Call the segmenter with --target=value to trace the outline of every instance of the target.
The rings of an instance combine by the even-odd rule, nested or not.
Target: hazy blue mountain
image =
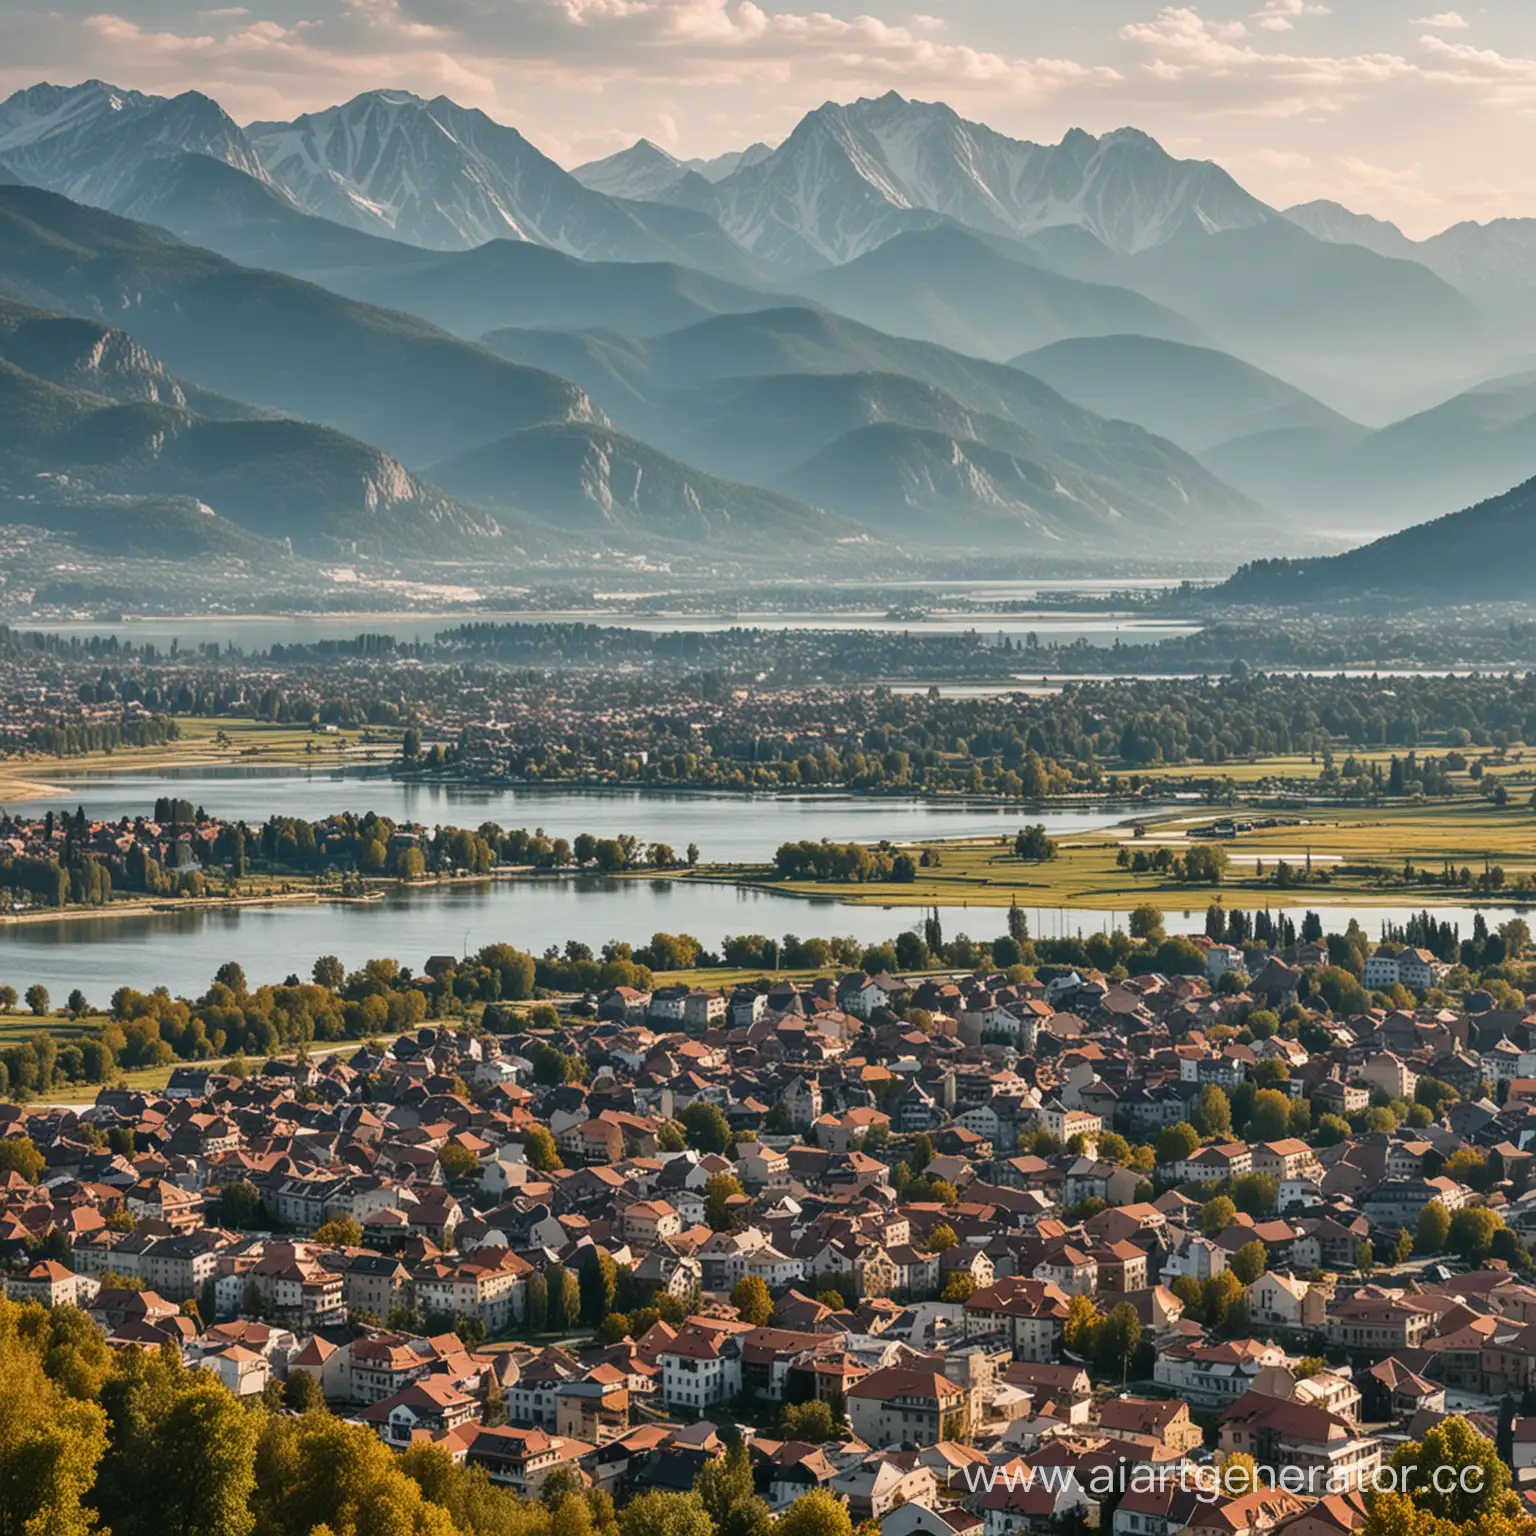
[[[1394,259],[1418,259],[1420,247],[1395,224],[1353,211],[1335,201],[1316,200],[1284,209],[1284,216],[1316,238],[1332,244],[1353,244]]]
[[[1196,329],[1180,315],[1128,288],[1081,282],[1032,262],[1022,247],[951,225],[898,236],[846,264],[798,280],[799,290],[843,314],[894,334],[932,341],[980,356],[1001,359],[1066,337],[1129,333],[1184,340],[1194,339]]]
[[[497,238],[528,240],[570,253],[600,260],[676,260],[735,275],[747,276],[752,266],[740,248],[699,212],[661,204],[615,199],[587,188],[511,128],[441,96],[429,101],[404,91],[369,91],[344,104],[286,122],[252,123],[247,132],[269,174],[303,209],[373,233],[388,234],[431,249],[465,249]]]
[[[1011,139],[981,124],[965,121],[945,104],[909,101],[892,91],[880,98],[827,104],[806,115],[778,149],[711,186],[687,183],[689,199],[764,263],[782,271],[806,271],[850,261],[899,234],[946,220],[1012,238],[1066,223],[1088,227],[1116,250],[1132,252],[1160,244],[1186,228],[1215,230],[1246,226],[1276,217],[1210,162],[1176,161],[1145,135],[1128,129],[1097,138],[1075,129],[1054,147]]]
[[[792,471],[845,435],[875,425],[893,425],[1007,454],[1055,476],[1062,500],[1077,496],[1085,506],[1117,507],[1124,515],[1116,538],[1135,544],[1152,531],[1164,537],[1170,517],[1185,529],[1234,539],[1258,525],[1258,508],[1181,449],[1131,424],[1106,421],[1017,369],[972,358],[926,343],[894,338],[825,311],[794,308],[711,319],[668,335],[643,340],[606,333],[499,332],[486,340],[512,357],[553,367],[579,382],[622,427],[717,474],[767,483],[818,500]],[[1078,520],[1089,539],[1098,525],[1086,514]],[[838,509],[859,516],[845,499]]]
[[[1320,201],[1289,208],[1284,216],[1320,239],[1333,243],[1359,245],[1386,256],[1417,261],[1450,283],[1472,294],[1503,295],[1536,287],[1536,219],[1507,218],[1481,223],[1467,220],[1426,239],[1414,241],[1393,224],[1351,211],[1336,202]]]
[[[49,294],[48,307],[111,320],[132,294],[134,336],[179,375],[224,394],[338,428],[410,463],[424,463],[540,422],[597,417],[589,398],[565,380],[517,366],[415,318],[342,298],[325,289],[269,272],[249,270],[149,228],[34,189],[0,188],[0,276]]]
[[[286,193],[200,155],[152,165],[119,211],[237,261],[314,281],[347,296],[405,310],[471,339],[509,324],[566,327],[616,326],[642,335],[675,328],[707,316],[781,304],[782,297],[717,278],[692,266],[659,262],[588,262],[531,242],[498,239],[467,251],[436,252],[346,226],[300,210]]]
[[[1492,380],[1371,435],[1322,469],[1292,500],[1308,494],[1337,509],[1368,511],[1386,525],[1399,525],[1445,506],[1476,504],[1536,475],[1536,371]]]
[[[0,299],[0,357],[28,374],[66,389],[79,390],[122,403],[160,404],[189,409],[211,419],[252,420],[270,414],[170,375],[158,358],[122,330],[92,319],[54,314]]]
[[[186,241],[244,264],[302,277],[342,291],[361,282],[408,270],[431,258],[418,247],[385,236],[369,234],[301,210],[286,191],[203,154],[187,154],[148,163],[128,186],[113,211],[140,222],[164,228]]]
[[[590,190],[614,197],[641,200],[655,199],[674,187],[690,173],[687,165],[647,139],[641,138],[629,147],[610,156],[578,166],[571,172],[575,179]]]
[[[1193,518],[1167,507],[1131,502],[1119,488],[1107,496],[1098,493],[1091,476],[1074,475],[1066,482],[1050,465],[977,442],[885,421],[844,434],[785,477],[784,483],[809,499],[864,521],[887,536],[951,548],[1003,544],[1059,553],[1085,547],[1149,550],[1192,531]]]
[[[675,262],[589,262],[524,242],[497,240],[470,251],[437,256],[398,274],[350,281],[348,291],[389,307],[414,313],[463,335],[477,337],[498,328],[533,326],[552,329],[611,328],[642,336],[663,333],[714,315],[778,307],[783,297],[729,282]]]
[[[1202,456],[1235,440],[1276,433],[1299,434],[1317,432],[1361,439],[1369,432],[1305,393],[1225,352],[1140,336],[1107,336],[1066,340],[1015,358],[1012,365],[1048,382],[1062,394],[1102,416],[1131,421]]]
[[[1385,258],[1359,246],[1327,243],[1282,218],[1248,228],[1179,237],[1130,258],[1077,240],[1066,253],[1037,238],[1027,243],[1038,258],[1077,275],[1136,289],[1188,317],[1212,344],[1290,380],[1343,412],[1381,417],[1449,373],[1485,372],[1496,366],[1508,343],[1477,304],[1417,262]]]
[[[1439,605],[1528,600],[1529,572],[1536,557],[1536,480],[1530,480],[1503,494],[1459,511],[1413,526],[1337,556],[1307,560],[1261,561],[1240,570],[1215,594],[1223,600],[1311,604],[1324,600],[1381,597],[1400,603],[1421,601]]]
[[[666,197],[694,176],[709,184],[718,183],[739,169],[755,164],[772,155],[772,147],[758,141],[742,151],[731,151],[712,158],[679,159],[643,137],[615,154],[577,166],[571,173],[588,188],[619,198],[646,200]]]
[[[432,466],[432,476],[447,488],[490,506],[519,508],[566,532],[642,541],[656,539],[782,553],[800,544],[811,546],[868,536],[863,531],[791,498],[708,475],[616,429],[573,423],[530,429]]]
[[[514,544],[496,519],[429,486],[386,455],[332,430],[283,418],[212,421],[199,416],[176,397],[161,366],[119,332],[106,337],[115,361],[99,375],[117,390],[115,398],[57,384],[24,371],[8,358],[40,350],[36,334],[47,323],[29,319],[5,334],[0,370],[0,415],[10,428],[0,440],[0,495],[13,512],[25,492],[44,491],[42,509],[31,515],[7,516],[64,532],[103,535],[102,508],[116,505],[135,552],[174,557],[182,553],[238,552],[246,541],[221,525],[227,523],[260,540],[283,541],[308,554],[436,555],[477,549],[485,556],[549,548],[558,541],[537,529],[531,543]],[[195,536],[190,544],[144,548],[157,534],[184,536],[189,526]],[[145,520],[143,499],[162,508],[160,520]],[[185,525],[187,508],[211,521]]]
[[[73,88],[41,84],[15,93],[0,105],[0,159],[29,182],[96,206],[113,207],[149,164],[191,151],[223,161],[259,180],[266,176],[260,160],[243,131],[211,98],[192,90],[170,99],[121,89],[93,79]]]
[[[194,497],[159,494],[97,493],[60,484],[30,482],[22,491],[11,487],[0,473],[0,522],[38,528],[90,552],[115,558],[185,561],[210,557],[234,560],[277,576],[294,561],[286,547],[258,537],[228,519],[215,514]]]

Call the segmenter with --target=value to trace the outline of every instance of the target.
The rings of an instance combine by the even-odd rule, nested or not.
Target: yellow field
[[[1468,797],[1448,802],[1296,813],[1300,825],[1259,830],[1218,843],[1230,861],[1221,889],[1229,903],[1240,895],[1279,908],[1387,900],[1412,904],[1466,901],[1473,894],[1465,887],[1426,885],[1402,878],[1404,859],[1437,875],[1446,861],[1479,875],[1487,865],[1505,869],[1504,896],[1513,896],[1515,885],[1536,882],[1536,816],[1527,808],[1494,809],[1485,799]],[[1181,882],[1153,872],[1137,874],[1116,865],[1119,849],[1181,853],[1201,843],[1185,833],[1229,814],[1238,820],[1262,817],[1261,811],[1204,808],[1148,820],[1147,835],[1137,839],[1129,826],[1061,839],[1057,858],[1040,864],[1015,858],[1010,837],[934,844],[941,861],[938,868],[920,868],[913,884],[780,881],[768,869],[736,880],[795,893],[879,906],[970,905],[1072,906],[1095,910],[1126,910],[1144,901],[1173,906],[1204,906],[1218,888]],[[1300,873],[1310,857],[1313,871],[1329,871],[1331,879],[1279,888],[1268,879],[1281,859]]]
[[[89,772],[136,770],[148,771],[233,763],[290,766],[318,762],[385,762],[397,755],[401,732],[370,726],[366,743],[360,730],[314,732],[303,726],[203,717],[178,718],[181,739],[158,747],[128,748],[69,757],[57,757],[34,754],[7,760],[0,782],[0,804],[46,796],[59,776]]]

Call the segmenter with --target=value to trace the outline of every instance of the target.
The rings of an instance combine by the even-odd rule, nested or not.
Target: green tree
[[[581,1319],[595,1328],[614,1306],[617,1281],[617,1266],[611,1255],[595,1246],[589,1246],[583,1252],[578,1272]]]
[[[549,1326],[565,1331],[575,1330],[581,1320],[581,1298],[578,1280],[562,1265],[552,1265],[545,1272],[548,1289]]]
[[[361,1226],[355,1219],[347,1217],[329,1219],[314,1231],[313,1240],[322,1245],[336,1247],[358,1247],[362,1244],[363,1234]]]
[[[827,1489],[816,1489],[799,1497],[779,1519],[774,1528],[777,1536],[853,1536],[852,1522],[846,1505]]]
[[[1435,1255],[1446,1252],[1450,1233],[1450,1215],[1443,1203],[1434,1199],[1424,1206],[1418,1219],[1415,1246],[1420,1255]]]
[[[718,1106],[702,1100],[696,1100],[684,1108],[679,1118],[684,1130],[688,1145],[705,1154],[725,1154],[731,1142],[730,1126],[723,1112]]]
[[[1235,1220],[1237,1212],[1235,1204],[1229,1196],[1219,1195],[1207,1201],[1202,1208],[1201,1217],[1202,1231],[1208,1236],[1216,1236],[1232,1225]]]
[[[759,1275],[744,1275],[731,1292],[731,1303],[742,1319],[756,1326],[764,1326],[773,1314],[773,1304],[765,1281]]]
[[[706,1207],[706,1220],[713,1231],[726,1231],[730,1225],[731,1215],[727,1205],[730,1200],[745,1193],[743,1186],[734,1175],[721,1173],[710,1177],[705,1185]]]
[[[1322,1147],[1337,1145],[1348,1138],[1351,1132],[1348,1122],[1341,1116],[1334,1114],[1323,1114],[1316,1123],[1313,1138],[1316,1144]]]
[[[419,1485],[397,1462],[394,1454],[366,1427],[348,1424],[333,1415],[310,1413],[297,1418],[270,1414],[261,1419],[255,1465],[262,1471],[250,1506],[256,1518],[255,1536],[283,1536],[287,1533],[326,1531],[332,1536],[457,1536],[448,1510],[426,1501]]]
[[[41,1152],[29,1137],[0,1137],[0,1176],[15,1172],[29,1184],[36,1184],[46,1168],[46,1160]]]
[[[259,1190],[247,1180],[238,1180],[224,1186],[219,1192],[213,1207],[216,1222],[219,1226],[236,1229],[250,1228],[259,1224],[263,1213],[263,1202]]]
[[[450,1181],[457,1180],[478,1172],[480,1166],[478,1158],[472,1151],[455,1141],[448,1141],[439,1150],[438,1159],[446,1179]]]
[[[530,1331],[541,1332],[547,1328],[549,1315],[549,1288],[544,1272],[534,1270],[528,1277],[526,1284],[525,1309],[525,1324]]]
[[[39,983],[28,987],[25,994],[25,1001],[31,1013],[35,1016],[43,1016],[49,1013],[50,1007],[50,995],[47,988]]]
[[[1215,1084],[1208,1084],[1203,1087],[1193,1113],[1193,1125],[1202,1136],[1229,1139],[1233,1131],[1230,1101],[1222,1088]]]
[[[1451,1415],[1428,1430],[1421,1441],[1404,1443],[1391,1457],[1391,1465],[1399,1470],[1413,1466],[1417,1471],[1402,1480],[1410,1491],[1405,1495],[1374,1495],[1364,1536],[1387,1536],[1405,1512],[1400,1501],[1406,1500],[1411,1509],[1445,1523],[1447,1532],[1462,1528],[1486,1532],[1494,1519],[1512,1519],[1519,1510],[1519,1499],[1512,1489],[1512,1470],[1499,1458],[1495,1442],[1477,1433],[1463,1417]],[[1411,1525],[1405,1529],[1422,1530],[1423,1526]]]
[[[1239,1176],[1232,1183],[1232,1197],[1238,1210],[1256,1218],[1267,1216],[1274,1211],[1279,1193],[1279,1183],[1275,1175],[1267,1173],[1251,1173]]]
[[[1197,1322],[1203,1317],[1204,1301],[1204,1289],[1200,1280],[1192,1275],[1181,1275],[1174,1278],[1169,1288],[1185,1307],[1185,1315]]]
[[[560,1169],[563,1165],[554,1138],[547,1128],[533,1125],[524,1132],[524,1155],[530,1167],[539,1172],[550,1172]]]
[[[1122,1381],[1126,1379],[1132,1359],[1141,1345],[1143,1329],[1135,1307],[1123,1302],[1111,1308],[1094,1334],[1094,1357],[1101,1370],[1108,1374],[1118,1373]]]
[[[190,1536],[247,1536],[253,1527],[254,1459],[259,1423],[217,1379],[204,1371],[188,1371],[170,1350],[133,1358],[103,1388],[102,1401],[110,1422],[109,1449],[100,1469],[96,1501],[103,1523],[117,1536],[149,1536],[158,1531]],[[154,1498],[145,1498],[145,1488],[154,1488]]]
[[[43,1347],[46,1341],[20,1332],[23,1308],[0,1300],[0,1532],[7,1536],[90,1536],[96,1521],[86,1502],[91,1496],[106,1443],[106,1417],[98,1404],[69,1397],[45,1369]]]
[[[1504,1225],[1498,1214],[1487,1207],[1466,1206],[1452,1214],[1449,1229],[1449,1245],[1452,1251],[1474,1263],[1480,1263],[1489,1256],[1495,1236]]]
[[[1162,911],[1154,905],[1144,904],[1138,906],[1131,912],[1129,920],[1129,933],[1131,938],[1140,941],[1160,942],[1164,935]]]
[[[1164,1127],[1159,1136],[1156,1161],[1161,1164],[1169,1164],[1182,1161],[1193,1155],[1200,1145],[1200,1135],[1190,1123],[1181,1121]]]
[[[818,1399],[786,1403],[781,1413],[780,1428],[784,1438],[814,1444],[824,1443],[837,1435],[838,1427],[828,1404]]]
[[[694,1493],[687,1494],[652,1491],[631,1498],[619,1514],[619,1536],[714,1536],[713,1522],[701,1499]]]
[[[1248,1128],[1249,1140],[1268,1141],[1283,1139],[1290,1133],[1290,1100],[1288,1095],[1274,1088],[1263,1088],[1255,1094],[1252,1114]]]
[[[1245,1244],[1233,1253],[1228,1262],[1228,1267],[1245,1287],[1260,1278],[1268,1268],[1267,1250],[1262,1242],[1255,1240]]]
[[[928,1238],[927,1247],[930,1252],[941,1254],[957,1244],[958,1237],[953,1227],[945,1223],[941,1223],[933,1229]]]
[[[323,1392],[315,1375],[305,1369],[291,1369],[284,1387],[284,1405],[300,1413],[325,1409],[326,1404]]]

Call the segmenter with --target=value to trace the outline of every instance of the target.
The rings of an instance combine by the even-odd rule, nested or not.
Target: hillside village
[[[346,1416],[398,1450],[427,1442],[513,1491],[535,1496],[556,1473],[618,1494],[691,1488],[701,1467],[745,1439],[757,1489],[775,1510],[824,1489],[887,1536],[1099,1527],[1126,1536],[1176,1531],[1354,1533],[1366,1520],[1362,1493],[1397,1447],[1455,1413],[1488,1435],[1535,1494],[1536,1302],[1528,1244],[1535,1229],[1536,1013],[1466,993],[1461,1007],[1332,1016],[1296,1001],[1313,954],[1257,962],[1245,991],[1212,989],[1231,957],[1209,940],[1209,977],[847,974],[808,984],[779,980],[728,990],[614,987],[540,1031],[505,1006],[322,1056],[275,1057],[257,1066],[175,1065],[160,1092],[106,1086],[89,1108],[0,1107],[0,1248],[10,1300],[84,1309],[116,1349],[172,1349],[243,1397]],[[1202,1502],[1176,1474],[1237,1456],[1302,1481]],[[1163,1482],[1106,1494],[1094,1471],[1141,1467]],[[1021,1487],[977,1481],[983,1470],[1066,1469]],[[1369,964],[1431,964],[1408,949]]]

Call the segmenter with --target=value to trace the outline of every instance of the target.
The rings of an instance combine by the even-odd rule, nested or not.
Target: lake
[[[116,638],[123,642],[169,650],[173,640],[189,652],[204,644],[232,645],[245,652],[266,651],[273,643],[296,644],[352,638],[362,633],[387,634],[402,642],[431,642],[435,635],[467,623],[583,623],[655,633],[714,633],[742,627],[775,631],[868,631],[938,635],[976,633],[988,637],[1037,635],[1042,646],[1075,644],[1080,639],[1094,646],[1111,646],[1117,638],[1137,645],[1197,632],[1198,624],[1064,609],[1029,613],[937,612],[926,618],[887,618],[887,609],[825,612],[674,612],[612,613],[592,610],[272,616],[128,617],[119,621],[44,622],[16,627],[83,640]]]
[[[96,1003],[121,984],[199,994],[222,962],[237,958],[258,983],[306,973],[317,955],[335,953],[350,967],[387,954],[418,968],[431,953],[460,953],[502,940],[536,953],[575,937],[596,948],[611,938],[643,943],[656,931],[691,933],[712,948],[730,934],[853,936],[865,943],[885,940],[921,921],[924,909],[865,906],[663,879],[621,880],[586,878],[459,883],[427,889],[393,891],[380,903],[362,906],[326,904],[0,925],[0,981],[22,989],[39,980],[58,998],[78,986]],[[178,795],[226,818],[260,822],[272,813],[316,819],[346,809],[434,823],[541,827],[554,836],[631,834],[683,848],[693,840],[711,862],[763,862],[786,840],[879,841],[1002,835],[1029,821],[1042,821],[1054,836],[1103,828],[1155,807],[1107,805],[1037,813],[1010,807],[834,796],[769,797],[538,788],[487,790],[410,784],[347,774],[233,766],[229,768],[76,776],[56,804],[98,816],[148,813],[158,795]],[[1072,936],[1124,924],[1129,914],[1026,908],[1031,932],[1040,937]],[[944,907],[939,912],[946,933],[990,939],[1006,931],[1006,911],[996,907]],[[1327,930],[1342,930],[1354,914],[1374,938],[1385,920],[1401,921],[1408,908],[1320,908]],[[1202,931],[1204,900],[1165,917],[1170,932]],[[1438,913],[1470,932],[1472,908],[1437,908]],[[1490,925],[1512,914],[1511,909],[1484,909]]]
[[[22,989],[40,980],[58,1000],[77,986],[98,1005],[124,983],[145,990],[164,983],[177,995],[199,995],[225,960],[239,960],[253,983],[280,980],[292,971],[306,977],[316,956],[336,953],[351,969],[371,957],[392,956],[418,969],[431,954],[471,952],[490,942],[507,942],[536,953],[575,937],[597,949],[610,938],[643,943],[655,932],[688,932],[714,948],[729,934],[852,936],[864,943],[886,940],[922,921],[926,909],[847,905],[833,901],[809,901],[768,891],[670,881],[585,878],[480,882],[392,893],[378,904],[296,906],[62,921],[0,927],[0,981]],[[1129,914],[1026,908],[1031,933],[1041,937],[1084,935],[1125,923]],[[992,939],[1006,931],[1006,909],[995,907],[940,907],[945,935]],[[1353,915],[1373,938],[1384,920],[1402,920],[1407,908],[1319,908],[1326,931],[1342,930]],[[1185,911],[1164,911],[1169,932],[1202,932],[1204,901]],[[1471,932],[1472,908],[1437,908],[1436,913]],[[1514,908],[1483,910],[1490,927],[1514,914]]]
[[[373,811],[392,820],[475,827],[490,819],[506,827],[541,828],[551,836],[634,834],[645,842],[666,841],[681,850],[694,841],[706,862],[764,862],[783,841],[818,840],[876,842],[884,838],[909,841],[1001,833],[1042,821],[1054,835],[1099,829],[1148,809],[1124,805],[1037,812],[999,804],[944,804],[920,800],[839,795],[778,797],[521,786],[513,788],[422,784],[340,770],[280,769],[233,766],[160,772],[69,775],[54,771],[36,775],[65,789],[60,797],[26,802],[27,813],[83,806],[89,816],[106,819],[150,813],[159,796],[178,796],[220,818],[258,824],[273,814],[315,820],[337,813]]]

